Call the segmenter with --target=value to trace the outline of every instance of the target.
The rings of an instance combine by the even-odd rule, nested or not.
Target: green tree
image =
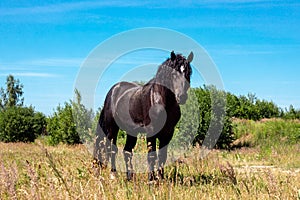
[[[17,106],[23,106],[24,98],[22,97],[23,95],[23,86],[18,79],[15,79],[13,75],[9,75],[6,80],[6,89],[0,88],[0,109],[3,110],[4,110],[10,107]]]
[[[93,111],[86,108],[82,103],[82,98],[78,90],[75,90],[75,100],[69,102],[65,102],[64,106],[57,106],[56,110],[52,116],[48,118],[47,129],[48,134],[49,132],[49,144],[54,145],[61,143],[71,144],[84,143],[88,145],[93,141],[93,124],[94,116]]]
[[[55,145],[61,143],[69,144],[73,144],[80,143],[80,138],[76,130],[76,125],[75,125],[72,113],[72,106],[71,104],[66,102],[63,107],[59,105],[53,115],[47,119],[47,131],[49,135],[49,139],[48,141],[50,145]]]
[[[234,136],[232,122],[230,117],[226,116],[226,109],[224,109],[226,101],[226,92],[218,90],[213,86],[205,86],[202,88],[196,88],[195,92],[198,99],[199,111],[199,123],[198,132],[196,137],[193,143],[198,143],[203,146],[205,139],[207,144],[205,145],[216,144],[215,148],[222,148],[229,149],[234,139]],[[216,134],[221,130],[220,136]],[[208,146],[208,148],[212,148],[212,146]]]
[[[288,111],[286,108],[284,115],[282,116],[286,119],[300,119],[300,110],[295,109],[293,105],[290,105]]]
[[[16,79],[10,74],[6,79],[6,88],[0,88],[0,141],[7,142],[33,142],[35,138],[41,134],[44,130],[46,123],[45,116],[39,112],[35,112],[33,107],[23,107],[24,98],[23,97],[23,86],[18,79]]]
[[[279,117],[280,115],[280,110],[278,106],[275,103],[266,101],[267,100],[257,100],[255,104],[255,105],[257,108],[258,113],[258,117],[259,119],[266,118],[270,118]]]
[[[227,116],[230,117],[230,118],[239,116],[239,109],[237,108],[240,108],[240,103],[239,98],[235,95],[232,94],[228,92],[226,96],[226,104]]]
[[[281,109],[274,103],[272,101],[260,100],[253,94],[249,93],[247,96],[243,95],[237,96],[228,92],[227,95],[227,105],[226,103],[227,111],[227,116],[231,118],[233,117],[238,118],[255,120],[259,120],[263,118],[267,118],[282,117],[283,113]]]
[[[24,107],[12,106],[14,107],[9,107],[4,111],[0,113],[0,141],[7,142],[33,142],[44,130],[46,123],[45,116],[39,112],[35,112],[32,107]]]
[[[197,135],[198,130],[199,126],[199,109],[198,100],[195,91],[195,89],[191,88],[188,92],[188,99],[185,104],[180,106],[181,110],[181,117],[179,122],[178,122],[176,128],[175,126],[174,136],[171,141],[170,146],[176,148],[186,149],[192,146],[193,142],[193,141]]]
[[[92,142],[93,144],[94,135],[93,128],[94,118],[94,114],[92,109],[87,109],[83,103],[82,102],[82,98],[80,93],[76,88],[75,91],[75,100],[71,101],[72,109],[72,113],[75,125],[76,125],[76,130],[81,140],[81,142],[87,145],[91,145]]]

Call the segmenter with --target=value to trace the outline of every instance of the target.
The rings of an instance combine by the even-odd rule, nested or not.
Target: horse
[[[123,151],[126,168],[126,172],[127,180],[132,180],[134,176],[134,170],[132,164],[132,159],[133,155],[132,150],[136,145],[138,133],[146,133],[146,139],[148,152],[147,156],[148,168],[148,180],[153,181],[159,179],[164,179],[164,168],[167,158],[167,147],[173,136],[174,128],[181,117],[180,104],[184,104],[188,97],[187,92],[190,86],[190,78],[192,73],[192,69],[190,65],[193,59],[193,52],[190,53],[187,58],[179,54],[175,54],[173,50],[170,55],[158,68],[155,77],[145,84],[143,86],[132,82],[120,82],[111,87],[105,98],[104,105],[101,111],[96,131],[96,139],[94,149],[94,159],[102,168],[107,166],[108,159],[111,159],[111,173],[116,173],[116,154],[118,151],[116,144],[119,129],[126,131],[126,143]],[[156,153],[156,139],[159,139],[159,149]],[[157,164],[157,172],[154,171]]]

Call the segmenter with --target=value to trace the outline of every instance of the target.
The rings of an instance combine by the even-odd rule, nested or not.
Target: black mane
[[[180,54],[176,54],[176,58],[173,60],[170,58],[169,58],[160,65],[158,69],[156,77],[157,75],[167,68],[164,67],[169,67],[176,70],[176,71],[180,72],[180,67],[183,65],[187,66],[186,70],[184,71],[186,80],[190,81],[190,78],[192,74],[192,69],[186,58]]]

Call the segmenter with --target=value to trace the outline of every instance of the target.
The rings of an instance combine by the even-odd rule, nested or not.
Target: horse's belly
[[[116,102],[116,105],[114,113],[114,117],[117,124],[121,129],[132,132],[142,132],[144,126],[142,116],[139,118],[141,119],[135,118],[134,119],[130,113],[130,99],[134,94],[136,92],[136,88],[133,88],[128,90],[121,95]]]

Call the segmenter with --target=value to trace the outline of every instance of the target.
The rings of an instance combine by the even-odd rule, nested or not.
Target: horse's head
[[[190,79],[192,71],[190,64],[192,62],[193,58],[193,53],[191,52],[187,58],[186,58],[180,54],[176,54],[172,51],[169,59],[166,60],[162,65],[159,71],[158,72],[159,75],[161,75],[159,79],[162,80],[162,79],[166,81],[163,81],[164,85],[168,87],[175,95],[177,103],[179,104],[183,104],[186,102],[187,98],[187,92],[190,86]]]
[[[182,55],[178,54],[176,55],[172,50],[171,54],[171,58],[170,58],[174,65],[173,68],[172,75],[171,79],[175,96],[176,98],[177,103],[182,104],[186,103],[187,97],[187,92],[190,86],[190,78],[192,70],[191,69],[190,63],[192,62],[193,58],[193,52],[191,52],[187,58],[183,57]]]

